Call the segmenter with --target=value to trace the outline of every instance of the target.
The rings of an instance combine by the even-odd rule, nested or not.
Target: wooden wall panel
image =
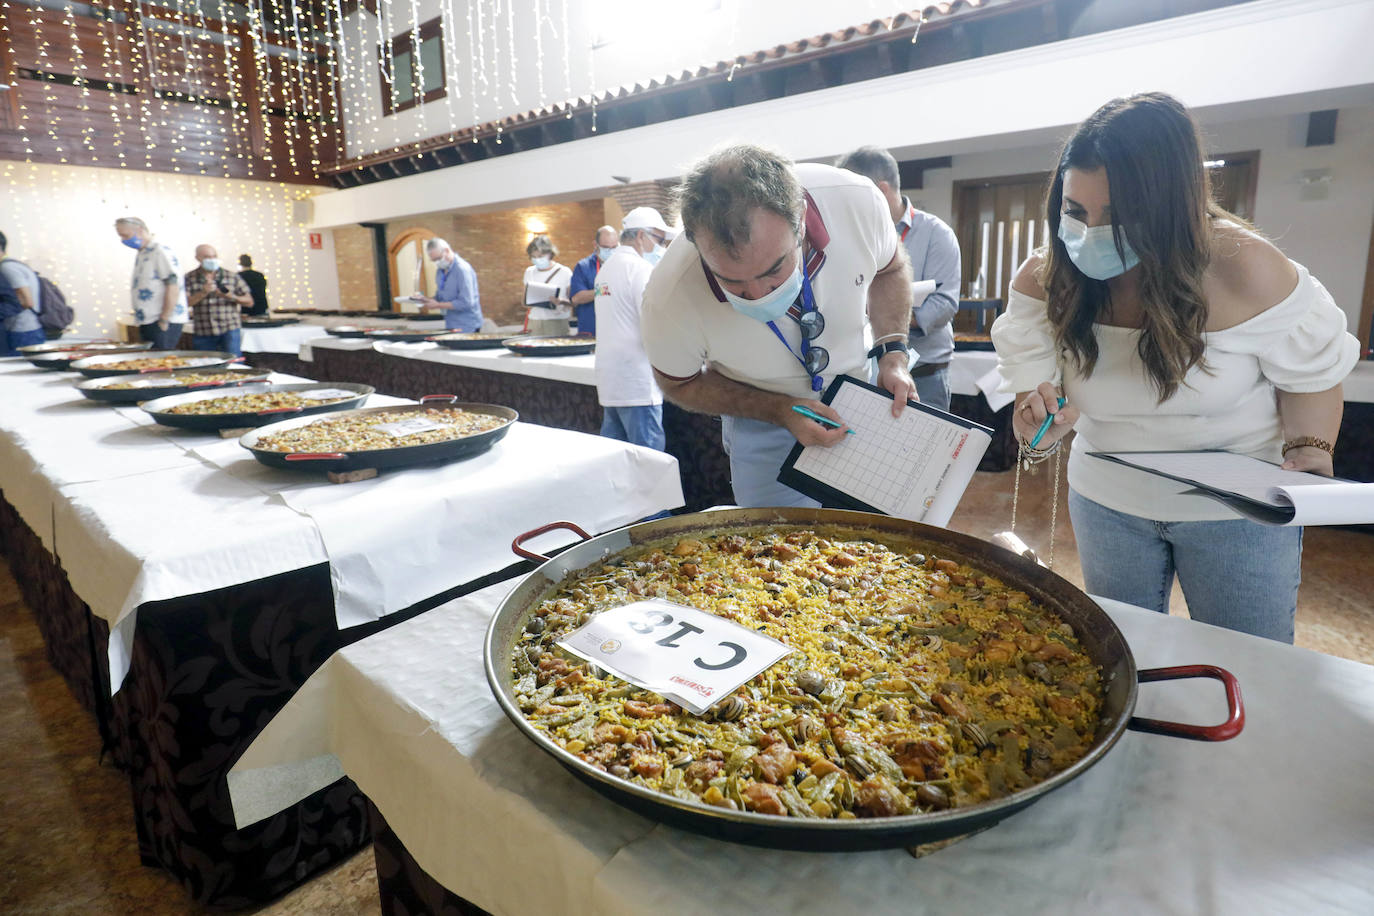
[[[183,35],[152,26],[140,27],[139,5],[129,0],[107,0],[105,7],[130,17],[124,22],[0,4],[8,41],[0,40],[16,80],[0,113],[0,158],[146,168],[164,171],[321,184],[317,163],[341,156],[341,127],[328,122],[334,116],[332,85],[326,63],[269,56],[260,71],[253,40],[244,26],[230,24],[228,45],[205,35],[220,35],[221,23],[144,5],[144,16],[191,28]],[[270,44],[290,46],[289,36],[269,35]],[[260,76],[267,76],[268,91],[260,99],[257,87]],[[234,102],[242,113],[235,121]]]

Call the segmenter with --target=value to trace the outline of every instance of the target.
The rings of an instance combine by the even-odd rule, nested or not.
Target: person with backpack
[[[46,336],[40,319],[42,298],[38,276],[30,267],[7,255],[7,237],[0,231],[0,273],[12,291],[12,296],[19,307],[16,312],[13,308],[0,310],[5,339],[0,347],[0,352],[8,356],[21,347],[45,342]]]

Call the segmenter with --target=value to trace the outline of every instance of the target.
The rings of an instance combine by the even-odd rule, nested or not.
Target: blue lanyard
[[[773,320],[766,324],[807,372],[811,380],[811,387],[814,392],[822,392],[824,385],[821,375],[811,373],[806,358],[810,352],[810,343],[803,331],[801,342],[801,355],[792,349]],[[816,309],[805,251],[803,249],[802,254],[803,281],[801,294],[802,302],[802,314]]]

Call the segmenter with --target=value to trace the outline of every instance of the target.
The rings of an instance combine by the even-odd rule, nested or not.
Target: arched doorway
[[[399,309],[406,311],[418,311],[417,304],[404,301],[404,297],[415,295],[432,296],[435,290],[436,265],[426,256],[424,247],[427,240],[437,236],[433,231],[418,227],[408,229],[397,236],[389,247],[391,294]]]

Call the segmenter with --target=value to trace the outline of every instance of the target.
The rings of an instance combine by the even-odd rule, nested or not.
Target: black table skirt
[[[382,916],[415,916],[420,913],[429,916],[491,916],[488,912],[451,892],[426,872],[414,859],[374,805],[369,800],[367,806],[373,837],[373,845]]]
[[[336,650],[465,593],[530,570],[535,564],[523,561],[370,624],[340,631],[336,625],[327,563],[223,589],[140,605],[130,670],[119,693],[109,698],[107,661],[108,629],[72,591],[60,564],[7,501],[0,499],[0,543],[44,637],[50,659],[81,703],[93,713],[106,748],[130,779],[133,814],[142,862],[171,872],[197,902],[217,907],[242,907],[271,900],[366,845],[371,838],[363,799],[352,782],[344,778],[268,819],[241,830],[235,828],[227,787],[227,771],[302,684]]]

